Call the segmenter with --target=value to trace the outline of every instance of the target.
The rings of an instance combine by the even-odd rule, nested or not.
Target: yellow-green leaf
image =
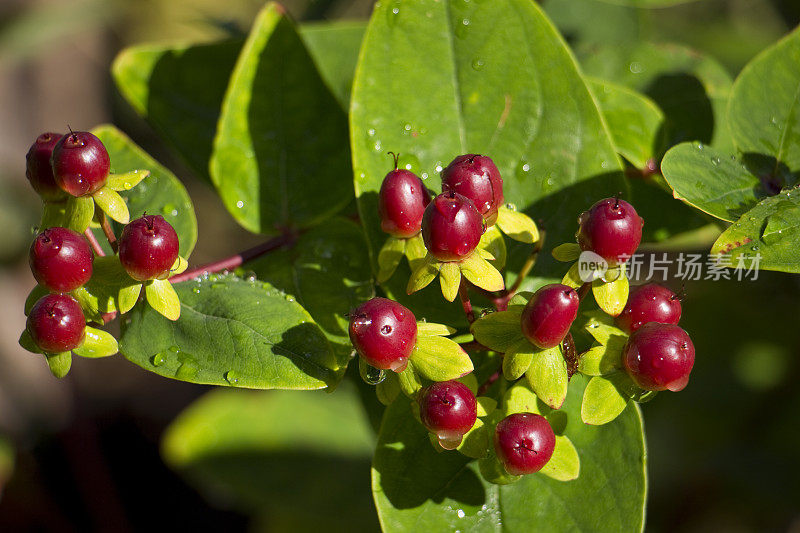
[[[425,247],[423,238],[421,233],[418,234],[410,238],[405,240],[405,254],[409,263],[411,270],[415,270],[420,263],[427,257],[427,250]]]
[[[28,330],[26,328],[21,334],[18,340],[19,345],[26,350],[33,353],[43,353],[41,349],[35,344]]]
[[[417,375],[412,362],[409,362],[406,368],[401,372],[396,374],[398,381],[399,388],[405,395],[413,398],[422,387],[422,385]]]
[[[67,201],[65,210],[64,221],[64,226],[77,232],[82,233],[89,227],[95,212],[95,204],[92,197],[72,197],[70,196]]]
[[[65,214],[67,203],[66,199],[65,201],[55,202],[44,202],[42,216],[39,225],[40,231],[55,226],[65,226]]]
[[[118,344],[116,338],[108,332],[87,326],[85,329],[85,335],[84,342],[77,348],[72,351],[78,356],[90,358],[100,358],[115,355],[118,351]]]
[[[409,279],[407,286],[407,292],[409,295],[422,289],[431,283],[438,273],[441,265],[436,259],[427,254],[426,257],[418,263],[416,269],[414,269]]]
[[[508,381],[513,381],[523,376],[528,369],[534,357],[536,349],[527,339],[523,339],[512,345],[504,354],[502,367],[503,375]]]
[[[461,348],[459,344],[450,339],[439,336],[423,336],[417,338],[417,342],[411,355],[410,361],[416,371],[425,378],[434,381],[445,381],[455,379],[472,372],[473,364],[468,354]]]
[[[455,328],[443,324],[431,323],[424,321],[417,321],[417,336],[445,336],[450,335],[456,332]]]
[[[378,283],[382,283],[390,278],[394,273],[404,254],[406,246],[406,240],[389,236],[385,242],[378,255],[378,264],[379,270],[377,276]]]
[[[577,289],[582,286],[584,282],[580,277],[579,272],[580,264],[576,261],[570,268],[563,278],[561,283],[570,287]]]
[[[505,352],[513,345],[520,341],[525,340],[521,328],[521,316],[524,306],[509,306],[508,310],[489,314],[475,321],[471,326],[471,330],[476,341],[492,350]]]
[[[612,337],[607,344],[603,345],[599,344],[593,346],[586,352],[582,354],[579,360],[578,369],[583,374],[594,376],[605,375],[613,372],[621,366],[622,351],[625,345],[626,340],[622,337]]]
[[[566,363],[559,345],[539,352],[535,354],[526,375],[531,387],[540,399],[553,409],[559,409],[566,398],[568,383],[568,375]]]
[[[598,305],[603,311],[612,316],[618,316],[623,310],[627,302],[629,291],[629,284],[623,270],[614,281],[605,281],[602,279],[595,279],[592,283],[592,291]]]
[[[500,230],[511,238],[518,241],[531,244],[535,242],[539,239],[539,233],[535,223],[532,219],[523,213],[518,211],[512,210],[502,205],[498,211],[498,217],[496,223]]]
[[[131,189],[140,183],[144,179],[150,176],[150,170],[134,170],[129,172],[117,174],[112,173],[108,177],[106,184],[107,187],[114,191],[126,191]]]
[[[478,418],[472,428],[464,435],[461,443],[456,449],[465,456],[477,459],[487,456],[488,448],[490,440],[487,428],[481,420]]]
[[[117,305],[118,311],[122,314],[126,313],[132,309],[138,300],[140,296],[142,288],[142,284],[140,283],[130,285],[126,285],[119,289],[117,300]]]
[[[586,331],[599,343],[603,345],[613,341],[624,344],[627,340],[628,336],[625,332],[613,325],[613,318],[599,311],[586,314],[590,317],[585,326]]]
[[[552,249],[552,256],[557,260],[563,262],[571,262],[576,260],[580,257],[581,249],[577,243],[564,243]]]
[[[576,449],[568,437],[561,435],[557,435],[555,447],[552,457],[548,462],[539,472],[553,479],[560,481],[570,481],[578,478],[580,473],[580,460]]]
[[[497,225],[493,225],[484,232],[478,245],[479,250],[484,250],[492,255],[494,259],[489,259],[492,264],[499,270],[503,269],[506,263],[507,255],[507,248],[502,234],[497,227]]]
[[[547,409],[538,398],[536,394],[530,387],[526,380],[516,382],[512,387],[508,389],[503,397],[502,404],[503,412],[506,416],[517,413],[526,413],[542,414],[542,408]]]
[[[178,256],[171,268],[169,272],[170,277],[184,272],[188,267],[188,262],[183,256]]]
[[[497,408],[497,401],[492,398],[484,396],[479,396],[481,397],[476,398],[477,408],[477,417],[483,417],[491,415]]]
[[[622,377],[619,372],[606,377],[596,376],[591,379],[584,392],[581,408],[581,417],[584,423],[595,425],[601,425],[612,421],[625,409],[629,401],[629,396],[625,394],[616,383]]]
[[[439,279],[443,296],[448,301],[452,302],[456,298],[461,281],[461,271],[457,262],[446,262],[441,265],[439,276]]]
[[[148,303],[158,312],[170,320],[176,321],[180,316],[181,310],[180,300],[171,283],[166,280],[153,280],[145,285],[145,292]]]
[[[71,352],[60,352],[62,353],[49,354],[45,354],[45,358],[49,368],[53,376],[60,379],[66,376],[71,368],[72,356]]]
[[[127,204],[123,198],[114,190],[105,186],[93,194],[94,200],[98,207],[112,219],[122,224],[127,224],[130,220],[130,216]]]
[[[505,286],[504,280],[502,274],[490,263],[481,257],[479,253],[474,252],[460,262],[460,266],[461,272],[465,278],[477,286],[491,292],[503,290]]]

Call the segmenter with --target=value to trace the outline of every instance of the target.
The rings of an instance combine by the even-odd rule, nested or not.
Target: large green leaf
[[[230,76],[243,43],[241,39],[194,45],[143,45],[125,49],[117,56],[112,66],[112,73],[119,91],[139,114],[147,119],[161,137],[167,141],[187,163],[198,177],[210,182],[208,166],[223,98]]]
[[[567,39],[570,43],[600,43],[604,44],[634,41],[640,39],[643,32],[641,21],[642,15],[637,9],[625,6],[613,5],[597,0],[546,0],[542,5],[547,14]]]
[[[179,238],[179,251],[184,258],[188,258],[194,248],[197,238],[197,222],[192,202],[182,183],[169,171],[128,138],[124,133],[110,125],[103,125],[92,130],[104,144],[110,154],[112,171],[120,173],[136,170],[150,170],[150,175],[130,190],[120,191],[120,195],[126,199],[131,218],[138,218],[145,213],[162,215],[174,228]],[[117,236],[121,233],[122,226],[115,222],[113,223]],[[105,242],[105,237],[97,230],[99,242]]]
[[[367,480],[374,439],[353,389],[343,386],[333,394],[306,392],[216,390],[207,394],[182,413],[165,432],[162,448],[165,461],[192,481],[212,501],[223,499],[239,510],[252,514],[265,514],[270,530],[313,531],[370,531],[378,529]]]
[[[352,84],[360,47],[366,28],[366,23],[358,21],[333,21],[335,22],[316,23],[301,25],[299,31],[322,77],[345,110],[349,109]]]
[[[745,67],[737,79],[732,92],[728,115],[732,136],[737,149],[745,155],[745,162],[755,174],[765,179],[777,180],[778,187],[797,183],[800,167],[800,29],[797,29],[775,45],[766,50]]]
[[[600,1],[623,6],[628,6],[640,8],[660,8],[693,2],[698,0],[600,0]]]
[[[566,433],[577,449],[581,463],[580,478],[570,482],[559,482],[540,474],[528,475],[515,484],[501,486],[485,483],[478,472],[477,463],[455,452],[438,452],[432,447],[426,430],[413,416],[408,402],[401,398],[388,408],[384,417],[373,462],[373,492],[382,526],[386,532],[419,531],[507,531],[511,532],[548,531],[640,531],[643,525],[646,490],[645,463],[646,459],[640,414],[636,408],[628,409],[612,423],[601,427],[591,427],[581,423],[580,402],[586,379],[576,374],[572,379],[563,412],[566,416]]]
[[[302,236],[291,250],[278,251],[246,264],[245,268],[253,271],[259,278],[269,282],[276,287],[295,296],[326,334],[331,342],[349,353],[352,348],[349,341],[347,313],[374,295],[371,272],[363,233],[358,225],[345,219],[336,218],[321,226],[314,228]]]
[[[483,153],[491,156],[503,175],[505,198],[536,220],[543,219],[550,244],[573,238],[575,217],[595,201],[625,188],[619,173],[621,165],[611,143],[607,129],[564,41],[536,4],[527,0],[500,0],[489,2],[411,0],[377,3],[368,28],[354,82],[351,112],[351,138],[356,189],[360,213],[370,240],[373,261],[386,237],[380,231],[377,209],[377,193],[391,162],[386,151],[400,152],[400,165],[421,175],[432,189],[439,189],[437,172],[461,153]],[[437,289],[429,288],[407,299],[404,294],[408,271],[403,264],[386,287],[391,294],[415,309],[424,307],[427,318],[439,320],[429,297],[442,301]],[[538,269],[553,269],[552,261],[543,253]],[[525,250],[512,258],[520,263],[530,248],[520,245]]]
[[[279,6],[270,3],[259,14],[234,68],[224,100],[210,163],[210,173],[226,207],[235,219],[248,230],[261,233],[275,233],[286,227],[306,227],[326,218],[346,205],[352,194],[352,185],[342,178],[350,172],[346,116],[320,75],[294,26]]]
[[[181,315],[177,321],[167,320],[142,301],[130,312],[131,322],[124,326],[119,350],[126,358],[144,368],[163,376],[196,383],[267,389],[317,389],[336,385],[342,376],[349,358],[345,355],[337,358],[324,334],[308,313],[290,296],[265,283],[228,276],[213,275],[174,285],[181,301]]]

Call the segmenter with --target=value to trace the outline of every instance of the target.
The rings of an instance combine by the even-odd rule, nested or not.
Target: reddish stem
[[[100,244],[97,240],[91,229],[87,228],[84,232],[84,235],[94,252],[98,257],[102,257],[106,255]]]
[[[582,301],[590,291],[592,286],[592,282],[586,282],[578,288],[577,293],[578,291],[579,300]]]
[[[499,379],[500,375],[500,371],[498,370],[488,378],[485,382],[480,385],[478,389],[477,396],[483,395],[491,386],[494,383]]]
[[[465,280],[462,278],[459,286],[458,293],[466,316],[469,323],[472,324],[475,319],[475,317],[471,302],[469,297]]]
[[[103,212],[102,217],[101,225],[104,233],[114,253],[118,252],[118,244],[117,239],[111,226],[107,216]]]

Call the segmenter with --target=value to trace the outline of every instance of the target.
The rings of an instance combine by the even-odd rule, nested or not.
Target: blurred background
[[[39,216],[39,201],[24,179],[24,154],[40,132],[87,128],[112,121],[183,180],[199,211],[199,240],[192,262],[202,263],[247,247],[259,239],[236,227],[211,189],[192,176],[118,96],[109,74],[110,62],[124,46],[145,41],[204,41],[245,33],[262,2],[255,0],[0,0],[0,221],[0,426],[0,531],[140,530],[162,528],[280,531],[319,528],[320,515],[349,509],[341,530],[378,528],[369,490],[371,427],[352,384],[333,394],[349,414],[307,411],[351,428],[353,437],[336,458],[315,455],[311,441],[305,458],[265,443],[262,455],[225,458],[177,473],[162,460],[160,445],[166,426],[211,388],[159,378],[118,357],[96,360],[74,359],[72,373],[64,380],[53,379],[43,361],[16,346],[24,324],[23,301],[34,284],[27,265],[27,249]],[[754,282],[703,282],[688,285],[683,322],[695,340],[697,361],[690,386],[679,395],[662,395],[643,407],[649,448],[650,480],[648,530],[657,531],[800,531],[800,468],[796,459],[800,444],[800,330],[796,325],[800,301],[800,276],[764,273]],[[699,0],[667,9],[641,10],[596,0],[548,0],[541,2],[568,39],[576,44],[617,43],[638,39],[685,44],[718,59],[733,77],[751,57],[800,23],[800,3],[796,0]],[[289,418],[292,410],[281,394],[217,391],[203,399],[218,410],[212,424],[250,425],[257,436],[259,412]],[[287,0],[282,3],[297,21],[368,18],[373,2],[366,0]],[[181,465],[203,436],[184,442],[193,429],[194,407],[182,417],[164,441],[164,454],[172,465]],[[244,488],[231,481],[242,468],[250,475]],[[246,412],[252,419],[229,420],[225,413]]]

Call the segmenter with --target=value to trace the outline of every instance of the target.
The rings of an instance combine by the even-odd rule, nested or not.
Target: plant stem
[[[463,350],[468,351],[490,351],[490,349],[477,341],[472,341],[459,344]]]
[[[106,255],[96,238],[91,229],[87,228],[84,232],[84,235],[94,252],[98,257],[102,257]]]
[[[539,238],[534,245],[533,249],[520,270],[512,286],[501,292],[500,295],[493,298],[493,303],[498,311],[502,311],[507,310],[508,303],[518,290],[525,278],[530,272],[535,264],[539,254],[542,250],[546,234],[545,230],[541,229]]]
[[[483,383],[479,387],[477,392],[477,396],[483,395],[491,386],[494,383],[499,379],[500,375],[500,369],[494,373]]]
[[[284,234],[269,240],[252,248],[243,251],[224,259],[203,265],[174,276],[169,279],[173,284],[189,280],[207,273],[214,273],[235,268],[246,262],[279,248],[293,244],[296,240],[296,234],[288,232]]]
[[[116,237],[108,219],[107,215],[103,212],[102,217],[101,225],[104,233],[114,253],[118,252],[118,243]]]
[[[462,278],[459,287],[458,292],[465,314],[469,323],[471,324],[474,322],[475,318],[474,312],[472,306],[468,293],[466,283],[463,277]]]
[[[592,286],[592,282],[585,282],[577,291],[578,293],[579,299],[581,302],[590,291]]]

